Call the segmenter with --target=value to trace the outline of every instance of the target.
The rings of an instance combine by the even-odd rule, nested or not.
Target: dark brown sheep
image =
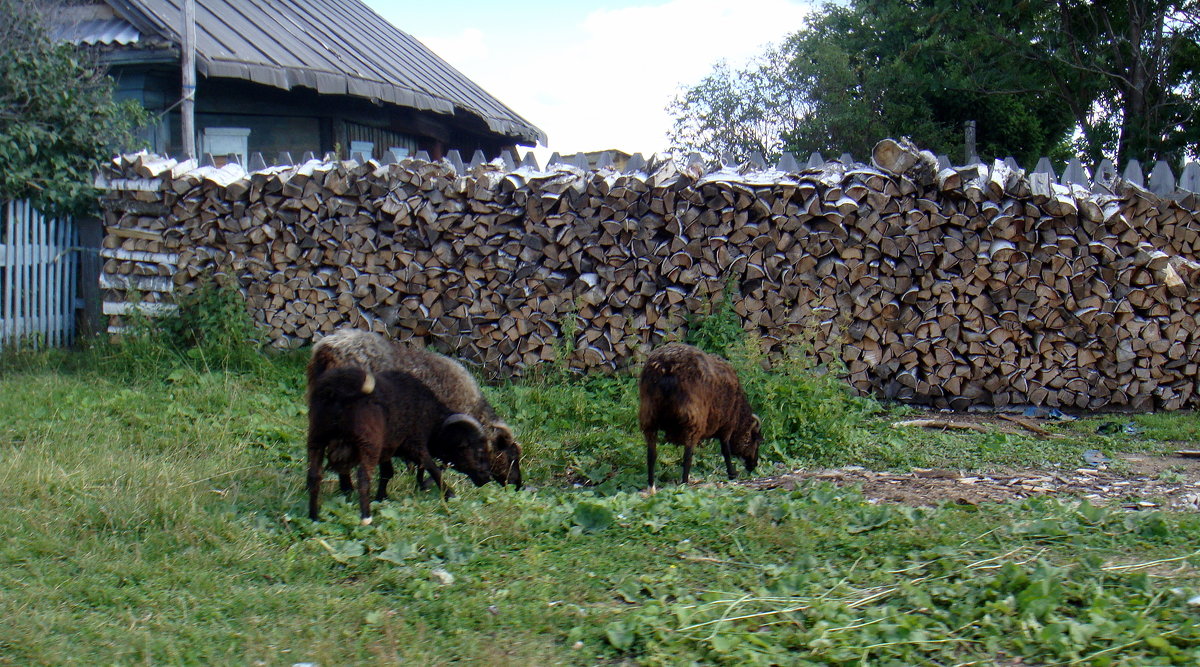
[[[487,445],[481,425],[472,416],[453,412],[427,387],[412,375],[394,370],[374,374],[358,367],[344,366],[323,372],[311,384],[309,394],[308,470],[309,516],[316,521],[318,517],[320,488],[325,462],[338,473],[341,491],[351,493],[355,487],[350,474],[356,466],[360,509],[363,525],[370,524],[370,488],[372,471],[379,465],[380,475],[376,500],[385,500],[388,482],[394,474],[391,458],[399,457],[428,472],[443,493],[447,491],[435,458],[466,474],[477,485],[485,484],[491,476]]]
[[[429,387],[440,400],[452,411],[470,415],[482,424],[491,450],[492,478],[500,484],[513,484],[519,489],[522,484],[520,466],[521,448],[515,439],[511,429],[495,412],[484,396],[472,375],[457,361],[421,348],[401,345],[378,333],[353,329],[339,331],[318,341],[314,346],[308,369],[309,386],[324,370],[345,365],[358,366],[375,373],[392,370],[410,373]],[[422,474],[418,468],[418,483]]]
[[[737,478],[731,456],[735,454],[743,460],[748,473],[753,471],[758,462],[758,451],[762,438],[759,418],[754,415],[734,369],[726,360],[681,343],[671,343],[650,352],[639,380],[639,421],[647,446],[648,488],[654,490],[658,431],[664,432],[664,440],[684,446],[682,482],[688,484],[694,449],[702,439],[715,438],[719,440],[729,479]]]

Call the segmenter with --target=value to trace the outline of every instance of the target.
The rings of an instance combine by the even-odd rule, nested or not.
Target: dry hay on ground
[[[1132,454],[1117,456],[1128,464],[1129,472],[1095,468],[1057,469],[1022,469],[983,473],[933,469],[915,469],[910,472],[878,472],[855,466],[833,469],[802,471],[746,481],[748,487],[763,489],[780,488],[789,490],[808,482],[828,482],[840,486],[857,486],[870,501],[922,506],[933,506],[944,503],[974,504],[1018,500],[1039,495],[1085,498],[1094,504],[1109,504],[1131,509],[1164,509],[1178,511],[1200,511],[1200,461],[1192,458]]]

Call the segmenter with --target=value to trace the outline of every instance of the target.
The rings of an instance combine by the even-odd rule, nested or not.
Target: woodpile
[[[383,332],[477,362],[493,374],[514,374],[564,353],[578,370],[609,370],[629,365],[666,340],[681,338],[690,315],[705,313],[731,280],[735,311],[771,355],[796,342],[810,342],[820,362],[844,361],[848,381],[861,392],[941,406],[1030,404],[1080,408],[1180,408],[1197,406],[1200,223],[1194,196],[1161,198],[1119,179],[1093,191],[1004,163],[949,168],[906,142],[883,141],[868,165],[835,163],[792,171],[726,166],[710,172],[700,162],[635,162],[628,173],[563,166],[508,168],[499,160],[465,168],[413,159],[390,164],[314,160],[247,173],[235,163],[219,169],[140,153],[116,158],[97,180],[107,190],[103,285],[115,327],[133,289],[148,303],[164,303],[211,271],[236,276],[255,316],[277,346],[292,349],[345,325]]]

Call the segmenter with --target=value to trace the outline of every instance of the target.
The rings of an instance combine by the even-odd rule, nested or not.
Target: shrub
[[[223,366],[237,366],[256,363],[264,341],[261,332],[248,311],[244,297],[231,279],[218,276],[202,280],[193,291],[182,294],[177,300],[179,311],[162,319],[162,330],[168,341],[178,349],[219,362]]]
[[[881,408],[873,399],[857,396],[843,379],[845,370],[836,365],[832,368],[819,368],[811,355],[812,345],[801,338],[790,343],[779,360],[769,364],[762,353],[761,342],[747,333],[733,307],[734,283],[730,278],[719,301],[710,303],[708,314],[690,317],[686,342],[729,359],[735,366],[752,405],[763,422],[766,459],[830,462],[847,459],[865,418]]]
[[[133,131],[151,120],[143,108],[131,99],[120,103],[114,99],[115,82],[106,76],[92,55],[69,44],[55,43],[41,18],[54,8],[48,4],[15,0],[0,0],[0,81],[0,162],[6,166],[0,172],[0,199],[30,198],[39,209],[50,214],[90,212],[96,208],[96,191],[91,184],[93,172],[117,147],[128,148],[135,143]]]
[[[719,299],[710,301],[708,315],[693,314],[688,317],[685,342],[695,346],[707,352],[729,358],[732,351],[740,347],[746,338],[746,333],[742,325],[740,316],[734,311],[733,304],[736,288],[734,279],[731,275],[727,280],[725,288]]]
[[[851,459],[867,418],[882,408],[873,398],[857,396],[842,378],[838,368],[820,369],[814,362],[807,345],[794,343],[786,347],[782,357],[767,368],[758,341],[747,339],[731,359],[738,369],[744,387],[763,424],[765,449],[775,454],[766,458],[828,464]]]
[[[150,372],[181,363],[197,366],[205,370],[218,369],[241,371],[264,370],[263,340],[262,333],[247,309],[245,299],[232,280],[222,276],[210,275],[200,279],[195,289],[179,294],[176,299],[178,311],[155,318],[134,314],[128,317],[129,330],[113,348],[110,359],[129,366],[133,372]]]

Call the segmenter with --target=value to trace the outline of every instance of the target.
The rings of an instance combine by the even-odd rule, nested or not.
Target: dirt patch
[[[1200,480],[1200,457],[1186,457],[1170,455],[1162,456],[1146,454],[1116,454],[1118,458],[1126,462],[1133,474],[1154,477],[1162,476],[1167,477],[1179,477],[1193,481]],[[1189,445],[1180,449],[1188,449]]]
[[[1098,468],[1079,468],[1071,470],[1011,470],[989,473],[973,473],[936,469],[918,469],[905,473],[871,471],[857,466],[833,469],[794,472],[783,475],[747,481],[748,486],[765,489],[776,488],[791,489],[808,482],[828,482],[840,486],[857,486],[872,501],[921,506],[933,506],[944,503],[975,504],[986,502],[1004,502],[1042,495],[1084,498],[1095,504],[1109,504],[1131,509],[1165,509],[1177,511],[1200,511],[1200,459],[1138,455],[1119,455],[1130,466],[1129,474]]]

